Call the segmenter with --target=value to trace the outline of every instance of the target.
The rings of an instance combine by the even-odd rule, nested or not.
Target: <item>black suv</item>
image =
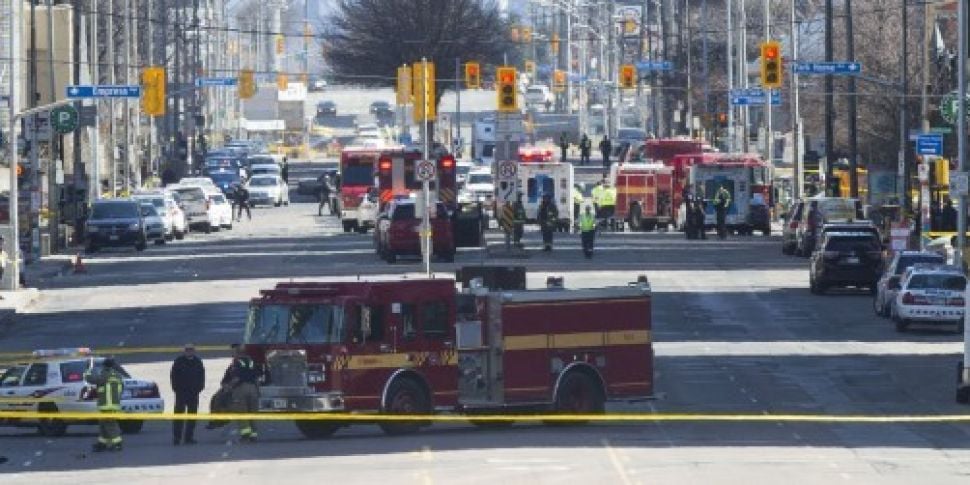
[[[393,121],[395,113],[390,104],[386,101],[374,101],[370,106],[369,111],[380,124],[388,121]]]
[[[116,199],[112,200],[99,200],[94,203],[86,223],[87,250],[91,253],[104,246],[125,246],[132,245],[136,250],[141,251],[147,247],[146,227],[142,217],[139,202],[129,199]]]
[[[845,287],[850,286],[858,288],[866,287],[874,294],[882,269],[882,245],[878,236],[870,232],[827,232],[812,254],[810,262],[810,289],[813,294],[823,294],[829,287],[840,286]]]

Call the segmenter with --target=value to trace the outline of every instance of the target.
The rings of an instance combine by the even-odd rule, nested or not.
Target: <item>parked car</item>
[[[249,198],[251,206],[264,205],[273,205],[277,207],[284,205],[289,205],[289,197],[288,188],[281,178],[277,175],[266,174],[268,175],[255,175],[247,181],[246,186],[249,191],[250,196]]]
[[[476,169],[468,174],[467,180],[459,196],[459,201],[467,203],[482,203],[484,207],[491,208],[494,200],[494,196],[495,188],[493,176],[490,169]]]
[[[147,233],[139,202],[131,199],[101,199],[94,203],[86,223],[87,250],[92,253],[105,246],[132,246],[140,252],[147,248]]]
[[[790,251],[796,255],[807,256],[812,254],[818,241],[821,228],[827,223],[850,222],[863,219],[861,203],[856,199],[817,195],[796,202],[786,218],[786,227],[783,233],[783,251]],[[794,245],[789,242],[792,238],[793,233]]]
[[[188,224],[191,229],[198,229],[208,234],[213,228],[210,218],[210,204],[208,204],[205,190],[199,186],[193,186],[171,185],[166,187],[178,194],[179,199],[187,218]],[[214,188],[211,190],[219,190]]]
[[[208,211],[208,227],[212,229],[218,229],[223,228],[229,230],[233,229],[233,220],[232,207],[225,195],[218,189],[213,188],[205,190],[204,195],[207,203]]]
[[[957,333],[963,334],[964,328],[964,317],[966,278],[959,267],[930,264],[915,264],[904,272],[899,282],[899,287],[890,312],[897,332],[905,332],[913,323],[940,325],[954,325]]]
[[[329,100],[325,100],[317,103],[316,110],[316,117],[319,118],[329,117],[333,117],[337,115],[337,107],[335,102]]]
[[[833,287],[846,287],[867,288],[875,295],[877,282],[882,270],[882,258],[881,243],[878,238],[870,233],[860,232],[831,232],[824,237],[811,256],[810,265],[810,289],[813,294],[824,294],[827,289]]]
[[[183,239],[187,229],[187,224],[184,213],[175,199],[172,192],[156,190],[157,191],[140,191],[133,194],[132,198],[142,203],[150,203],[155,207],[163,221],[165,228],[165,237],[167,240],[178,239]]]
[[[165,224],[161,216],[155,207],[150,203],[141,203],[141,211],[145,226],[146,235],[148,240],[153,241],[157,245],[164,244],[166,240]]]
[[[946,264],[946,257],[937,253],[926,251],[900,251],[895,253],[894,257],[881,276],[877,284],[877,288],[873,300],[873,307],[876,314],[882,316],[890,316],[891,307],[900,286],[900,278],[905,271],[916,264]]]
[[[231,169],[221,168],[209,173],[209,177],[213,182],[224,194],[228,194],[231,189],[237,184],[241,183],[242,177],[240,173],[240,169],[235,168]]]
[[[375,101],[371,103],[369,110],[370,114],[374,116],[378,123],[385,123],[388,121],[393,121],[395,114],[394,110],[389,102],[385,101]]]
[[[418,229],[421,223],[414,201],[409,199],[392,201],[378,219],[374,237],[375,249],[382,258],[390,263],[395,262],[399,256],[406,255],[421,256],[421,246]],[[432,231],[432,253],[445,261],[454,261],[455,248],[451,222],[448,218],[447,211],[443,205],[439,203],[435,214],[430,218]]]
[[[7,367],[0,375],[0,389],[4,398],[0,402],[0,411],[18,411],[51,412],[53,419],[43,420],[0,418],[0,426],[35,427],[42,436],[53,437],[63,436],[69,426],[89,426],[98,424],[97,393],[95,388],[84,381],[84,375],[87,370],[100,368],[105,357],[95,355],[87,348],[35,350],[29,358],[17,361]],[[119,370],[123,377],[123,389],[120,403],[122,413],[146,414],[163,413],[165,405],[156,382],[134,378],[119,364]],[[120,420],[119,424],[123,433],[130,434],[141,432],[143,420]],[[91,419],[67,420],[55,419],[58,412],[73,413],[91,413]]]

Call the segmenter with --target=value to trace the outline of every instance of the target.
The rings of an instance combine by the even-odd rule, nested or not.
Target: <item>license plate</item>
[[[283,399],[273,399],[272,403],[274,409],[286,409],[287,407],[287,400]]]
[[[117,235],[110,235],[109,238],[109,240],[115,241],[119,239],[119,236]]]
[[[860,263],[860,259],[857,257],[850,257],[846,258],[846,263],[849,264],[858,264]]]

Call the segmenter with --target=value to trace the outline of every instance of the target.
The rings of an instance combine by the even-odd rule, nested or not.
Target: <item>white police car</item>
[[[922,264],[918,263],[907,269],[900,280],[900,285],[894,300],[891,312],[897,331],[904,332],[912,323],[946,324],[955,325],[958,332],[963,333],[965,301],[964,297],[967,280],[958,267],[933,264]]]
[[[93,366],[98,367],[104,361],[104,357],[94,356],[88,348],[39,350],[32,353],[32,358],[9,366],[0,375],[0,411],[26,411],[49,412],[54,415],[58,412],[84,412],[97,413],[97,388],[84,381],[84,373]],[[123,412],[134,413],[161,413],[164,409],[164,401],[161,397],[156,383],[132,378],[119,366],[124,378],[121,404]],[[69,425],[97,423],[94,415],[90,421],[68,421],[55,419],[29,420],[0,418],[0,426],[36,427],[41,434],[47,436],[62,436]],[[124,433],[138,433],[143,425],[143,421],[124,420],[119,423]]]

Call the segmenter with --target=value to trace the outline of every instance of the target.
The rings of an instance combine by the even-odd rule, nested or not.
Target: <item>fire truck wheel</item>
[[[389,414],[421,414],[426,415],[431,413],[431,403],[426,391],[412,378],[402,377],[394,380],[388,390],[388,398],[383,411]],[[401,435],[415,433],[426,423],[419,421],[386,421],[379,424],[382,429],[387,435]]]
[[[313,421],[299,420],[294,423],[303,436],[309,439],[321,439],[326,438],[332,435],[341,427],[336,423],[325,421]]]
[[[561,414],[596,414],[603,413],[605,409],[605,398],[603,392],[594,379],[584,372],[573,370],[563,377],[555,398],[554,411]],[[547,422],[547,424],[581,424],[585,422],[581,420],[572,421],[561,421]]]

